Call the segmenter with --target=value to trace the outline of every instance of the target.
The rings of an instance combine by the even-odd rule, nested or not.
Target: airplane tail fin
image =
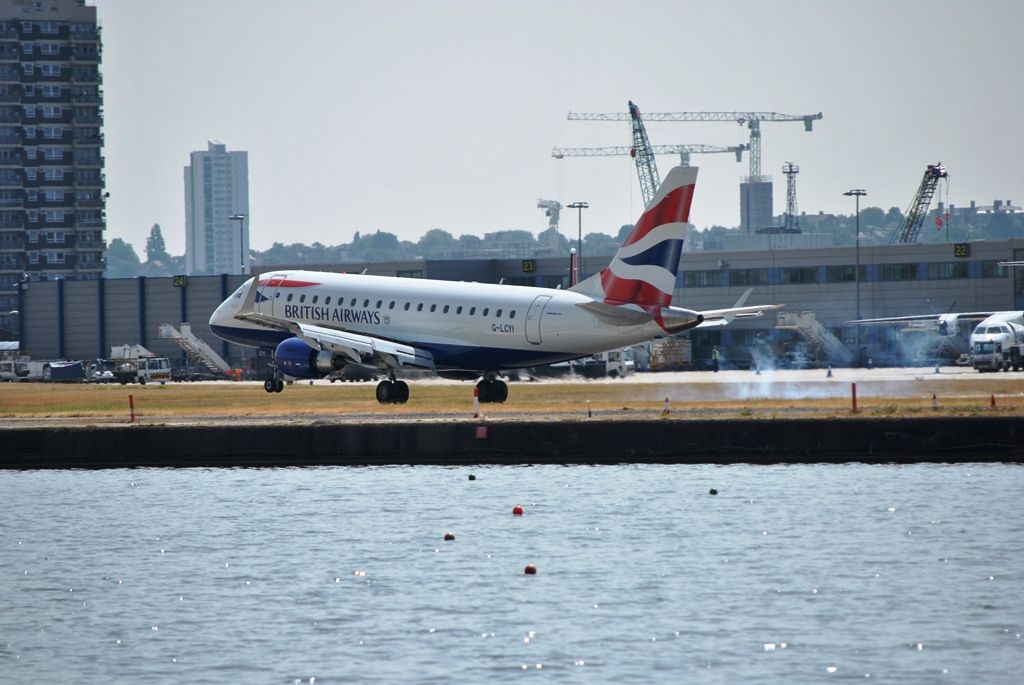
[[[656,194],[607,268],[570,288],[610,304],[635,304],[645,308],[670,306],[684,240],[686,236],[690,209],[697,175],[697,167],[675,167],[670,171]]]

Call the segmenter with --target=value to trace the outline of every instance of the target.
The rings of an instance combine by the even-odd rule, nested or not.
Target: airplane
[[[979,321],[968,338],[969,349],[973,367],[980,372],[1012,369],[1016,371],[1024,367],[1024,311],[987,311],[938,314],[915,315],[855,320],[846,323],[855,324],[885,324],[907,322],[909,327],[917,328],[923,325],[929,326],[929,330],[943,337],[959,335],[961,321]]]
[[[509,392],[499,375],[502,371],[567,361],[700,327],[725,325],[738,318],[756,317],[781,305],[742,306],[749,292],[732,308],[698,311],[671,305],[671,301],[696,182],[697,167],[674,167],[607,268],[567,289],[558,289],[325,272],[276,270],[249,279],[216,308],[209,321],[212,333],[229,342],[272,350],[273,362],[264,387],[267,392],[281,392],[284,378],[319,379],[350,365],[372,368],[388,375],[376,387],[376,399],[382,404],[408,402],[409,386],[400,377],[410,370],[425,369],[446,378],[476,380],[480,402],[505,402]]]

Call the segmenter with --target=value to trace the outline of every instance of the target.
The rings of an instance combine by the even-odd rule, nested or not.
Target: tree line
[[[466,259],[499,256],[503,250],[510,257],[567,256],[575,243],[551,228],[537,234],[524,230],[502,230],[481,236],[466,234],[456,237],[441,228],[429,229],[418,241],[402,240],[395,234],[379,230],[364,234],[357,231],[350,243],[334,245],[274,242],[267,250],[252,250],[250,255],[253,266],[304,265],[437,259]],[[112,239],[106,249],[106,277],[167,276],[185,273],[184,256],[169,255],[159,224],[154,224],[144,247],[145,262],[140,258],[133,245],[119,238]],[[1024,213],[959,213],[936,227],[933,214],[928,217],[917,240],[922,243],[987,239],[1004,239],[1024,234]],[[861,245],[888,244],[904,217],[897,206],[885,211],[877,207],[867,207],[860,211]],[[806,233],[831,233],[837,246],[855,244],[856,224],[854,215],[801,214],[800,227]],[[584,255],[612,255],[633,227],[625,224],[615,236],[597,232],[586,234],[583,240]],[[725,235],[743,233],[741,229],[716,226],[696,231],[693,240],[704,250],[723,250]]]

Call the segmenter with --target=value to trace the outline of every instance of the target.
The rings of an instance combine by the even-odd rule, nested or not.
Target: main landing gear
[[[488,375],[482,380],[477,383],[478,394],[478,398],[481,403],[502,403],[506,401],[508,397],[508,387],[506,383],[492,375]]]
[[[384,404],[403,404],[408,401],[410,392],[408,386],[404,381],[391,379],[387,379],[378,384],[376,390],[376,397],[379,403]]]

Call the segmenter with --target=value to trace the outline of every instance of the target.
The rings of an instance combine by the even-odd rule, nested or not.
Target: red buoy
[[[443,539],[446,541],[451,541],[455,540],[455,535],[451,532],[446,532],[444,535]]]
[[[524,512],[522,506],[518,504],[514,506],[512,510],[512,514],[516,516],[522,516]]]
[[[537,572],[536,566],[532,564],[527,564],[524,569],[524,574],[535,575]]]

